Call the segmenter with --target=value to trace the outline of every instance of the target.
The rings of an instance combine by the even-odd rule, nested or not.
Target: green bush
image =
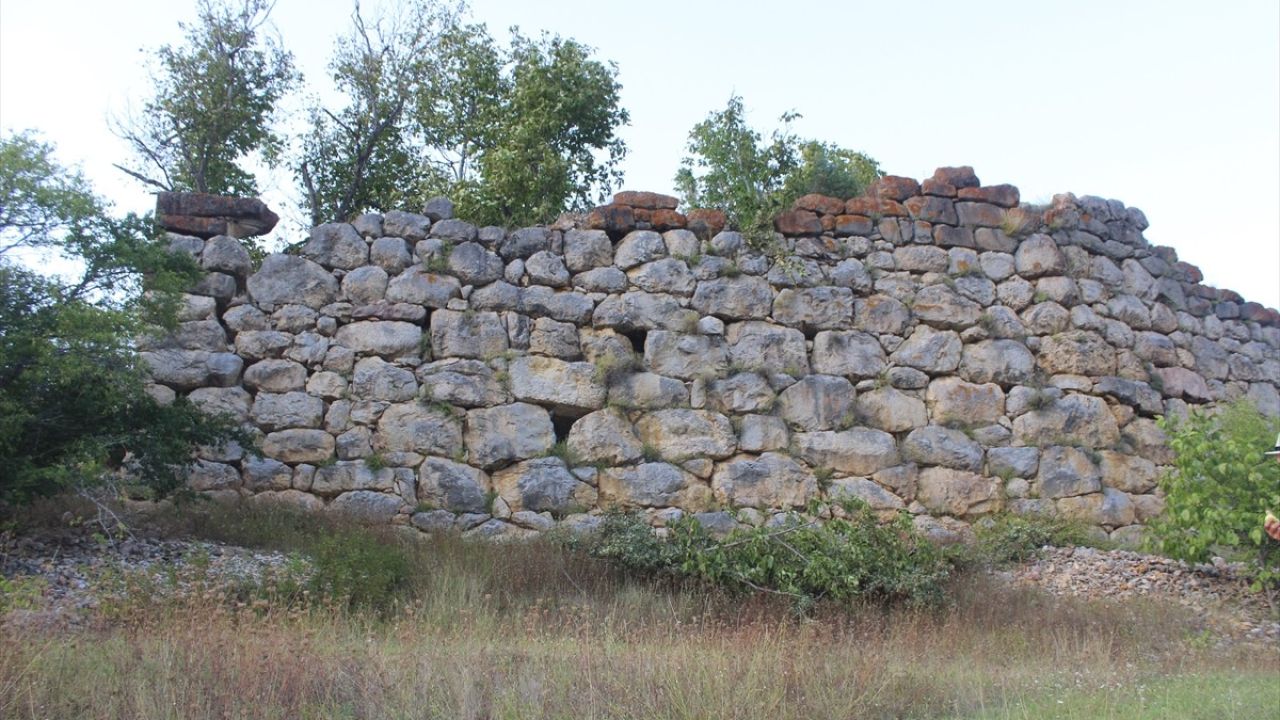
[[[755,591],[789,596],[801,611],[821,600],[844,602],[862,598],[922,604],[939,603],[950,567],[940,550],[917,534],[905,515],[882,525],[865,505],[848,505],[848,519],[831,519],[822,522],[795,520],[780,526],[738,530],[722,540],[713,539],[700,524],[689,518],[672,527],[667,538],[658,538],[642,519],[626,515],[608,515],[590,549],[593,555],[611,560],[632,572],[695,578],[732,591]]]
[[[1034,557],[1045,545],[1061,547],[1090,544],[1090,539],[1083,525],[1062,519],[1042,516],[1024,516],[1005,514],[974,524],[976,543],[969,551],[971,561],[998,567],[1022,562]]]
[[[405,549],[369,529],[350,528],[340,533],[328,534],[316,540],[310,549],[314,570],[309,583],[314,592],[350,609],[391,610],[409,589],[410,563]]]
[[[1159,481],[1166,494],[1166,513],[1148,523],[1150,548],[1173,557],[1196,562],[1208,561],[1215,554],[1247,562],[1255,590],[1265,590],[1274,607],[1276,595],[1280,588],[1280,544],[1263,535],[1262,524],[1267,508],[1280,509],[1280,465],[1262,454],[1272,446],[1279,422],[1265,417],[1248,401],[1240,401],[1213,411],[1193,410],[1185,421],[1161,420],[1176,458],[1173,469]]]

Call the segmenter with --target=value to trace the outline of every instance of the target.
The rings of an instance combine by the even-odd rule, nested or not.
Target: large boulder
[[[400,321],[361,321],[347,324],[339,328],[335,337],[337,343],[358,353],[393,358],[418,354],[422,339],[422,328],[411,323]]]
[[[1101,481],[1102,477],[1101,471],[1093,462],[1089,455],[1075,447],[1053,446],[1042,449],[1039,470],[1036,480],[1036,487],[1041,498],[1052,499],[1095,493],[1102,489]]]
[[[1041,446],[1054,443],[1067,443],[1092,448],[1113,447],[1120,439],[1119,426],[1103,399],[1092,396],[1069,394],[1044,407],[1030,411],[1018,416],[1013,422],[1014,444]]]
[[[656,330],[647,334],[644,351],[646,365],[657,374],[688,380],[721,373],[728,368],[728,344],[722,336],[708,335],[694,335],[661,330]]]
[[[886,359],[884,351],[878,340],[868,333],[857,331],[823,331],[817,333],[813,340],[812,367],[814,372],[829,375],[835,375],[859,378],[875,378],[886,368]]]
[[[488,513],[486,495],[490,487],[489,478],[485,473],[468,465],[436,457],[427,457],[418,469],[417,498],[435,507],[458,513]]]
[[[943,467],[929,467],[921,470],[918,479],[918,489],[916,499],[931,513],[962,517],[983,514],[999,510],[1001,506],[1001,485],[998,479],[985,477],[973,472]]]
[[[981,470],[984,456],[982,447],[963,432],[940,426],[934,425],[915,429],[907,436],[902,445],[902,453],[909,460],[924,465],[936,465],[974,472]]]
[[[449,410],[416,402],[406,402],[389,406],[379,418],[374,439],[375,447],[392,452],[410,452],[451,457],[460,454],[462,450],[462,430],[460,418]]]
[[[596,489],[578,479],[558,457],[543,457],[522,462],[492,474],[493,488],[514,512],[526,510],[564,515],[584,511],[596,505],[598,497]]]
[[[899,463],[899,456],[894,437],[886,432],[868,428],[853,428],[842,432],[826,431],[795,434],[793,442],[796,454],[812,467],[829,469],[836,472],[860,476],[868,476]]]
[[[765,453],[759,456],[740,455],[718,465],[712,477],[712,487],[718,500],[736,506],[768,508],[804,507],[819,492],[815,476],[788,456],[776,453]]]
[[[940,425],[959,424],[973,427],[997,422],[1005,414],[1005,395],[998,385],[991,383],[978,384],[970,383],[955,377],[938,378],[931,382],[926,392],[926,397],[933,422]]]
[[[247,286],[250,297],[260,306],[272,306],[294,303],[317,309],[333,302],[338,296],[339,284],[332,274],[316,263],[302,257],[276,254],[267,256],[258,272],[248,277]]]
[[[629,464],[641,458],[643,451],[643,446],[632,425],[622,413],[615,409],[605,409],[580,417],[571,427],[567,441],[568,449],[584,464],[594,465],[602,463],[613,466]]]
[[[809,367],[804,334],[799,330],[757,321],[747,321],[728,325],[726,336],[730,344],[730,362],[741,369],[774,373],[785,373],[798,376],[808,374]]]
[[[713,315],[728,320],[764,319],[769,313],[774,300],[773,290],[765,279],[757,276],[742,275],[731,278],[719,278],[703,281],[698,284],[691,303],[692,307],[703,315]]]
[[[493,407],[470,410],[467,414],[465,441],[470,464],[489,469],[545,454],[555,443],[555,431],[548,411],[538,406],[525,403],[515,403]]]
[[[932,374],[949,373],[955,371],[961,361],[962,343],[958,334],[950,330],[937,330],[927,325],[919,325],[915,330],[890,356],[891,361],[896,364],[914,368]]]
[[[584,362],[567,362],[556,358],[541,356],[521,356],[512,361],[509,369],[512,394],[520,401],[537,403],[576,412],[598,409],[604,405],[607,390],[596,376],[595,365]]]
[[[645,414],[636,424],[636,430],[644,444],[654,448],[664,459],[676,461],[693,458],[707,457],[717,459],[728,457],[736,450],[736,437],[729,419],[717,413],[685,409],[667,409]]]
[[[780,415],[793,426],[805,431],[831,430],[847,426],[852,420],[852,412],[855,395],[853,385],[843,377],[824,375],[809,375],[788,387],[779,396]]]
[[[710,508],[711,488],[691,474],[672,464],[661,462],[651,462],[629,467],[617,467],[606,470],[600,474],[600,496],[605,503],[627,507],[679,507],[683,510],[694,512]]]

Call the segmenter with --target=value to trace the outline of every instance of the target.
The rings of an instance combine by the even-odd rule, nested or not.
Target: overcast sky
[[[923,178],[940,165],[972,164],[985,184],[1015,183],[1026,201],[1044,201],[1061,191],[1115,198],[1144,210],[1152,224],[1145,236],[1204,269],[1207,282],[1275,307],[1280,305],[1280,4],[1274,0],[1182,1],[967,2],[671,2],[474,0],[470,15],[500,37],[514,24],[527,34],[548,30],[595,46],[598,58],[616,61],[631,124],[621,132],[628,145],[625,188],[670,192],[689,128],[736,93],[743,96],[753,125],[767,132],[788,109],[804,115],[793,127],[799,134],[867,152],[889,173]],[[195,3],[170,0],[1,0],[0,5],[0,129],[36,128],[122,209],[147,210],[154,202],[143,188],[112,168],[128,151],[107,129],[107,118],[141,106],[149,91],[144,60],[161,44],[182,41],[177,22],[195,18]],[[348,27],[351,0],[277,0],[274,25],[313,92],[325,92],[332,39]],[[263,195],[284,215],[292,192],[284,175]]]

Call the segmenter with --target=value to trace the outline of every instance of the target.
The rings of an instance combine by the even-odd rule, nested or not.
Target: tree
[[[878,163],[864,154],[813,140],[802,140],[790,131],[790,123],[801,116],[793,112],[784,113],[780,119],[781,127],[771,133],[768,144],[763,144],[763,136],[747,124],[742,97],[732,96],[723,111],[713,112],[690,131],[686,155],[675,178],[677,190],[686,206],[717,208],[725,211],[731,226],[741,231],[755,247],[766,247],[773,239],[772,219],[804,194],[813,192],[845,198],[859,195],[870,182],[880,175]]]
[[[0,404],[0,501],[16,502],[95,482],[128,460],[140,479],[160,493],[179,487],[195,446],[240,437],[230,423],[204,415],[182,399],[166,406],[150,397],[130,339],[172,319],[177,290],[192,283],[200,274],[191,258],[167,252],[148,218],[115,218],[79,174],[64,169],[52,159],[52,147],[25,133],[0,139],[0,248]],[[80,268],[72,279],[43,276],[15,262],[14,256],[32,252],[56,252]]]
[[[317,108],[311,111],[311,129],[304,135],[298,173],[306,207],[313,224],[346,219],[366,210],[386,210],[402,207],[421,193],[426,177],[420,146],[414,142],[407,110],[416,101],[426,59],[433,56],[444,32],[455,25],[456,11],[422,1],[409,6],[402,15],[367,24],[357,3],[353,12],[351,33],[339,40],[329,68],[337,89],[346,96],[346,105],[339,109]]]
[[[142,116],[118,124],[117,132],[131,145],[135,156],[131,164],[116,166],[148,186],[167,191],[187,191],[231,195],[256,195],[257,189],[253,174],[242,165],[245,157],[258,153],[270,165],[281,152],[281,140],[271,128],[277,103],[296,81],[291,55],[261,31],[272,9],[266,0],[240,0],[234,7],[217,0],[200,0],[197,24],[180,26],[186,31],[186,46],[165,45],[156,52],[159,68],[154,95],[144,106]]]
[[[510,225],[547,221],[568,207],[583,208],[605,197],[619,177],[617,167],[626,150],[614,131],[629,118],[620,101],[615,67],[593,59],[591,49],[575,41],[545,35],[534,41],[515,32],[511,48],[499,48],[484,25],[463,25],[456,9],[438,6],[433,0],[418,0],[404,18],[368,26],[356,11],[354,40],[341,45],[331,66],[338,86],[348,98],[345,109],[317,111],[305,144],[299,172],[307,209],[315,222],[345,219],[363,211],[387,209],[438,193],[453,197],[461,215],[482,223]]]
[[[1215,554],[1234,556],[1247,561],[1256,589],[1264,590],[1274,608],[1280,591],[1280,544],[1264,536],[1262,526],[1266,509],[1280,507],[1280,466],[1262,453],[1271,447],[1280,423],[1265,417],[1245,399],[1212,412],[1195,410],[1183,421],[1161,420],[1176,458],[1173,468],[1160,482],[1166,494],[1166,512],[1149,522],[1149,545],[1161,553],[1194,562],[1206,562]]]

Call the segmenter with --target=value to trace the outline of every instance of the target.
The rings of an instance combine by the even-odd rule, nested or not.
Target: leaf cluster
[[[1150,547],[1158,552],[1188,561],[1205,562],[1216,554],[1240,559],[1248,563],[1256,587],[1275,592],[1280,589],[1280,544],[1263,535],[1263,517],[1268,508],[1280,508],[1280,464],[1262,454],[1273,445],[1280,423],[1264,416],[1248,400],[1241,400],[1213,411],[1193,410],[1184,421],[1166,417],[1160,421],[1176,459],[1171,471],[1159,480],[1166,499],[1166,512],[1148,523]]]

